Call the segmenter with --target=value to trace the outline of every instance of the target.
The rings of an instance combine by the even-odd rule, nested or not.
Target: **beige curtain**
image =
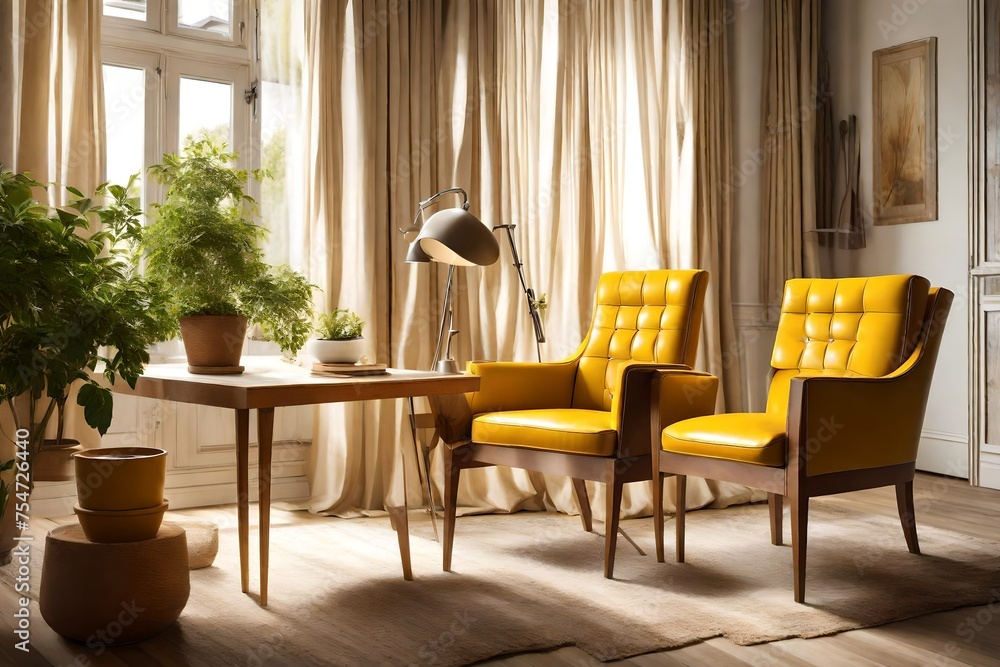
[[[809,232],[816,228],[816,171],[815,158],[816,126],[819,103],[817,99],[820,32],[821,0],[767,0],[765,15],[765,59],[761,141],[765,155],[762,183],[762,293],[770,308],[778,308],[786,279],[798,277],[819,276],[819,254],[816,234]]]
[[[687,86],[682,97],[686,127],[690,128],[693,163],[692,203],[693,249],[690,256],[698,267],[709,270],[711,277],[705,305],[705,316],[700,349],[707,351],[706,369],[722,379],[719,412],[739,410],[742,402],[739,356],[732,311],[731,239],[732,235],[732,188],[725,187],[733,182],[732,129],[727,43],[727,27],[726,4],[721,0],[709,2],[695,2],[692,7],[690,36],[684,42],[690,45]]]
[[[73,186],[89,194],[105,179],[104,110],[100,42],[101,3],[57,0],[1,0],[0,5],[0,101],[0,163],[7,169],[19,172],[27,171],[38,182]],[[82,411],[71,394],[66,406],[66,434],[89,447],[99,445],[99,435],[85,424]],[[68,199],[63,188],[51,185],[47,192],[49,205],[63,205]]]
[[[325,306],[349,305],[369,320],[372,351],[383,361],[407,368],[428,368],[433,354],[446,267],[403,263],[408,246],[396,230],[409,225],[418,201],[455,184],[468,191],[473,211],[486,225],[513,223],[529,285],[547,296],[545,359],[563,358],[575,350],[590,323],[593,297],[599,273],[611,269],[704,266],[717,282],[709,308],[727,310],[707,318],[701,363],[738,387],[739,381],[722,351],[732,341],[727,278],[721,263],[728,260],[729,199],[716,204],[708,178],[728,173],[729,132],[725,33],[696,48],[689,36],[722,16],[723,0],[684,3],[521,0],[506,2],[309,1],[307,12],[305,86],[312,152],[307,165],[307,221],[312,227],[310,276],[323,285]],[[313,448],[311,510],[349,516],[377,509],[388,490],[378,470],[404,449],[411,501],[420,498],[403,407],[394,401],[362,406],[321,408]],[[500,262],[491,267],[456,269],[457,359],[535,359],[533,334],[504,237]],[[539,509],[577,511],[567,480],[504,467],[463,472],[459,503],[480,511]],[[692,486],[694,504],[743,502],[751,496],[743,487],[703,483]],[[622,504],[625,515],[649,514],[652,505],[648,485],[629,485]],[[603,487],[592,486],[594,512],[601,513]],[[440,486],[442,461],[436,455],[431,465]],[[711,96],[705,106],[690,102],[694,94]]]
[[[103,152],[104,112],[100,44],[101,2],[66,2],[62,0],[5,0],[0,7],[0,28],[4,39],[0,67],[0,160],[7,169],[29,171],[37,181],[73,185],[86,193],[92,191],[104,178],[104,156]],[[58,189],[51,188],[51,204],[63,203]]]

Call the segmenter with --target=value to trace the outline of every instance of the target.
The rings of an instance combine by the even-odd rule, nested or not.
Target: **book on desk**
[[[378,375],[387,374],[387,364],[361,364],[339,363],[327,363],[315,362],[312,367],[311,371],[314,375],[331,376],[336,377],[341,376],[357,376]]]

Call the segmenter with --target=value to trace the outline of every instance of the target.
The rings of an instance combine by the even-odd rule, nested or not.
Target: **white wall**
[[[925,421],[918,468],[961,477],[968,477],[968,324],[967,293],[968,249],[968,4],[954,0],[825,0],[822,35],[831,61],[834,124],[853,113],[858,117],[861,146],[861,190],[864,209],[868,212],[867,249],[835,251],[823,261],[831,276],[917,273],[955,292],[956,298],[941,351]],[[939,221],[871,228],[872,54],[875,50],[930,36],[938,37]],[[730,28],[730,55],[733,84],[733,128],[735,173],[733,249],[735,318],[740,338],[747,406],[751,409],[760,409],[773,335],[765,324],[760,291],[760,224],[760,182],[759,167],[761,87],[763,64],[764,2],[733,0],[734,21]]]
[[[946,286],[957,295],[947,326],[924,423],[924,434],[918,468],[963,477],[968,477],[968,287],[968,115],[969,109],[968,4],[951,0],[828,0],[824,6],[823,37],[830,56],[834,123],[852,113],[858,116],[861,146],[861,192],[867,220],[867,248],[860,250],[839,250],[833,256],[833,269],[837,275],[869,275],[895,273],[914,273],[926,276],[933,285]],[[872,55],[873,51],[932,36],[937,38],[938,70],[939,220],[930,222],[872,227]]]

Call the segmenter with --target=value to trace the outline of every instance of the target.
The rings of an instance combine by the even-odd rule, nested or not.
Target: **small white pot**
[[[313,356],[321,363],[356,363],[365,352],[365,341],[362,336],[350,339],[343,340],[313,339],[307,341],[305,348],[306,353]]]

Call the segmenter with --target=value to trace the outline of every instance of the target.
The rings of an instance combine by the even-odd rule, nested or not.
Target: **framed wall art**
[[[875,225],[886,225],[937,220],[938,214],[936,37],[932,37],[876,51],[873,55],[873,210]]]

